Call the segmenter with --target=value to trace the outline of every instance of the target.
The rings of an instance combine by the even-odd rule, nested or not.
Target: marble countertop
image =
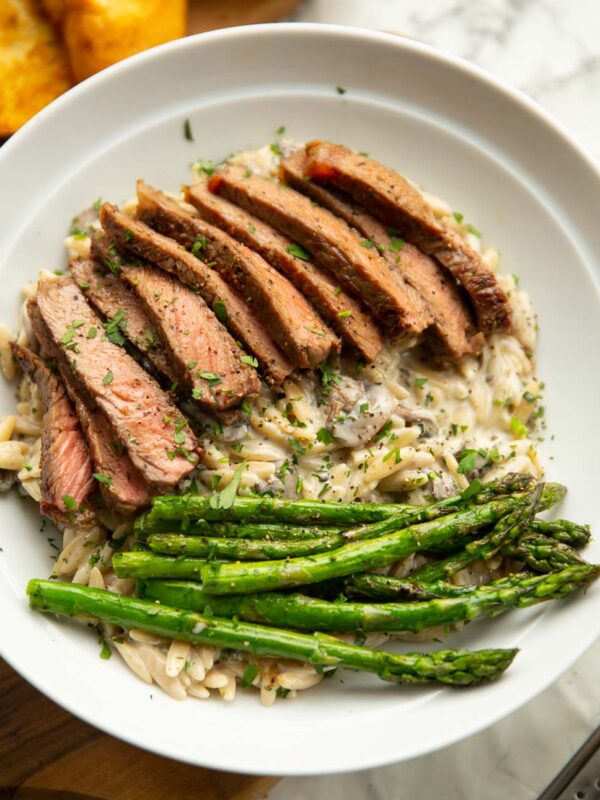
[[[600,0],[304,0],[291,19],[362,26],[401,33],[467,59],[529,94],[563,123],[596,157],[600,159]],[[379,769],[326,777],[284,779],[271,793],[268,800],[412,800],[417,797],[421,800],[534,800],[600,721],[600,646],[599,642],[558,682],[516,713],[485,731],[458,744],[422,758]]]

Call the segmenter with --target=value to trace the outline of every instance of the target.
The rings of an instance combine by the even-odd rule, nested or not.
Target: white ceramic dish
[[[188,178],[188,165],[199,156],[218,160],[234,150],[264,144],[282,123],[297,141],[322,136],[366,150],[448,200],[502,249],[505,269],[519,274],[540,315],[539,373],[547,384],[548,433],[556,438],[543,444],[551,478],[567,482],[571,492],[560,513],[582,521],[598,522],[597,477],[600,311],[598,293],[600,177],[593,162],[535,104],[470,66],[414,42],[389,35],[331,26],[283,25],[226,30],[176,42],[128,60],[77,87],[40,114],[0,150],[1,262],[0,320],[15,320],[20,286],[41,268],[63,265],[62,237],[72,215],[99,195],[119,202],[131,196],[138,176],[169,190]],[[243,692],[234,703],[189,701],[179,704],[137,680],[118,659],[100,660],[95,639],[84,627],[63,623],[28,611],[24,591],[27,579],[50,572],[49,548],[33,507],[12,495],[0,498],[0,640],[3,656],[28,680],[67,709],[109,733],[169,757],[227,770],[282,774],[323,773],[364,768],[421,755],[473,734],[521,705],[558,677],[597,637],[600,586],[585,598],[505,616],[489,624],[474,624],[450,642],[457,646],[518,646],[523,649],[508,674],[497,684],[466,691],[401,689],[348,672],[297,698],[263,710],[255,693]],[[0,380],[0,410],[12,409],[12,389]],[[195,142],[183,139],[184,118],[191,119]],[[599,544],[589,547],[590,557],[600,560]]]

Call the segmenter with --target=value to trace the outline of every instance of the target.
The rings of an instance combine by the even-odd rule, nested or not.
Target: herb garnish
[[[191,128],[190,120],[186,118],[184,122],[184,127],[183,125],[184,132],[184,136],[187,141],[194,141],[194,140]]]
[[[286,252],[302,260],[308,261],[311,257],[310,253],[301,246],[297,244],[292,244],[286,248]]]

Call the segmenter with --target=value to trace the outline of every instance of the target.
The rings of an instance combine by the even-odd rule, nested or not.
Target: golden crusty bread
[[[71,70],[75,80],[79,81],[129,56],[162,43],[181,37],[186,34],[187,16],[187,0],[41,0],[49,17],[60,30],[68,54]]]
[[[69,88],[72,84],[66,53],[56,32],[33,0],[0,0],[0,137],[9,136],[39,110]]]

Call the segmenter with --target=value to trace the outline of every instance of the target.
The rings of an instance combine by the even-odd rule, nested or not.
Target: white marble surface
[[[292,18],[297,21],[312,21],[356,25],[398,32],[426,42],[474,62],[529,94],[549,110],[596,156],[600,159],[600,0],[305,0]],[[414,800],[534,800],[584,739],[600,722],[600,642],[556,684],[512,716],[474,737],[432,755],[379,769],[325,777],[285,779],[270,793],[269,800]]]

